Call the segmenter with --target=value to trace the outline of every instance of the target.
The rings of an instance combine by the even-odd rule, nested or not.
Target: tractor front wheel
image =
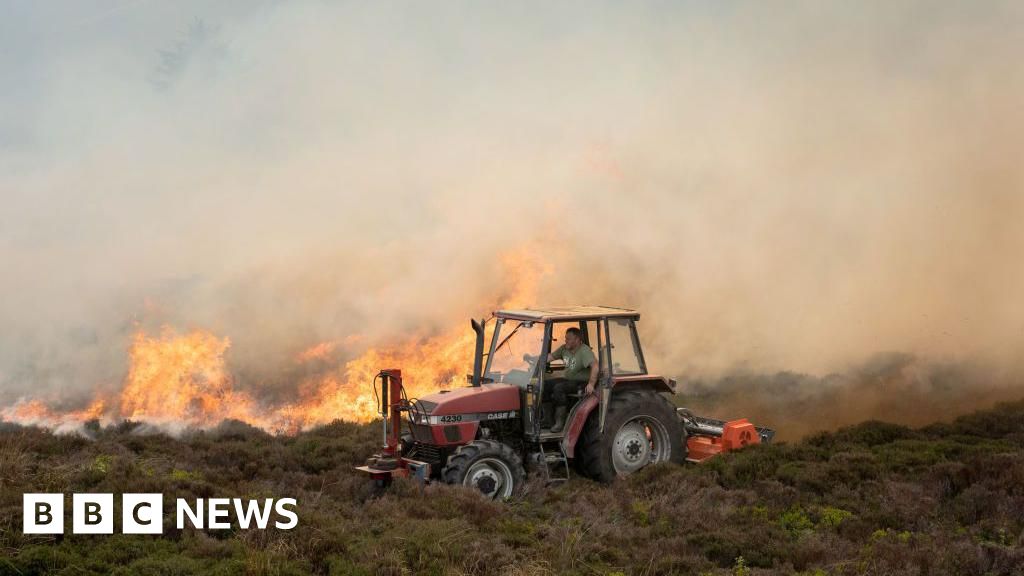
[[[495,499],[505,499],[519,493],[524,487],[526,474],[521,459],[511,447],[500,442],[485,440],[477,440],[459,447],[449,458],[447,464],[441,473],[446,483],[471,487],[479,491],[485,497]]]
[[[663,395],[652,390],[634,389],[613,392],[608,408],[604,431],[600,431],[597,409],[590,415],[576,448],[580,466],[588,477],[608,483],[618,476],[628,475],[648,465],[663,462],[684,463],[686,456],[684,441],[685,433],[672,405]]]

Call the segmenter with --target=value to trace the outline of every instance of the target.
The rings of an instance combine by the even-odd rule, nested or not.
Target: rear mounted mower
[[[471,321],[476,337],[473,372],[466,387],[442,391],[415,400],[406,397],[400,369],[382,370],[378,375],[384,441],[382,451],[357,468],[383,487],[397,476],[471,486],[490,498],[508,498],[524,486],[527,469],[548,481],[567,480],[571,464],[579,474],[607,482],[658,462],[701,462],[716,455],[750,445],[770,442],[775,432],[741,419],[729,422],[700,417],[673,405],[666,396],[675,393],[676,381],[648,373],[636,327],[637,311],[597,306],[495,311],[489,350],[484,354],[484,323]],[[598,383],[593,393],[569,393],[571,407],[562,426],[554,426],[552,389],[566,381],[567,366],[556,360],[546,361],[568,327],[593,351],[598,365]]]

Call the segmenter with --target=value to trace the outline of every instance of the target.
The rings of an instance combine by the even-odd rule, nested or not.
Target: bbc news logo
[[[175,501],[176,527],[183,530],[188,524],[197,529],[229,529],[233,518],[241,529],[266,529],[270,526],[284,531],[297,527],[296,500],[292,498],[253,500],[226,498],[197,499],[194,503],[180,498]],[[163,517],[164,503],[163,494],[154,493],[129,493],[121,495],[120,531],[124,534],[162,534],[164,527]],[[115,514],[114,495],[109,493],[72,494],[72,534],[113,534]],[[23,534],[63,534],[65,527],[65,494],[25,493],[23,497]]]

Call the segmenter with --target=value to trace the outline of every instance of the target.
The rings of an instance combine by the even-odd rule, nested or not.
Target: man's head
[[[571,327],[566,330],[565,337],[565,346],[570,350],[576,350],[582,342],[582,337],[580,329],[576,327]]]

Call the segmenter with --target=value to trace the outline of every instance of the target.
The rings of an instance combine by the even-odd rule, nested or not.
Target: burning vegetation
[[[225,420],[238,420],[270,432],[291,434],[336,420],[367,423],[379,414],[371,383],[382,368],[401,367],[406,377],[408,394],[415,396],[462,385],[472,364],[474,335],[461,321],[433,335],[415,335],[397,339],[392,346],[367,347],[346,361],[343,354],[366,341],[361,334],[352,334],[339,341],[321,341],[292,356],[295,365],[312,365],[314,370],[295,383],[294,400],[275,403],[264,400],[253,386],[242,389],[227,360],[233,341],[200,328],[183,333],[165,325],[154,336],[140,329],[132,336],[127,354],[128,366],[121,387],[113,393],[97,392],[83,408],[59,409],[39,398],[26,398],[0,410],[0,420],[37,425],[60,431],[75,431],[93,419],[104,425],[126,420],[177,433],[187,428],[210,428]],[[526,248],[504,254],[499,261],[507,276],[516,279],[508,293],[496,301],[493,308],[523,306],[535,299],[538,280],[549,271],[533,248]]]
[[[472,363],[472,333],[460,328],[421,340],[411,339],[393,348],[370,348],[355,358],[309,377],[297,385],[298,397],[295,402],[276,406],[263,404],[251,394],[238,388],[225,358],[232,342],[202,329],[182,334],[165,325],[158,335],[152,336],[140,331],[135,334],[128,351],[128,366],[123,385],[116,395],[95,397],[84,409],[58,411],[39,399],[23,400],[1,411],[2,420],[68,430],[94,419],[104,424],[125,420],[152,425],[171,431],[179,431],[187,427],[208,428],[226,420],[239,420],[269,431],[291,433],[338,419],[366,423],[378,414],[370,384],[382,366],[401,366],[409,374],[410,392],[423,393],[464,383],[467,365]],[[297,355],[296,362],[320,361],[326,364],[335,345],[325,341]]]

